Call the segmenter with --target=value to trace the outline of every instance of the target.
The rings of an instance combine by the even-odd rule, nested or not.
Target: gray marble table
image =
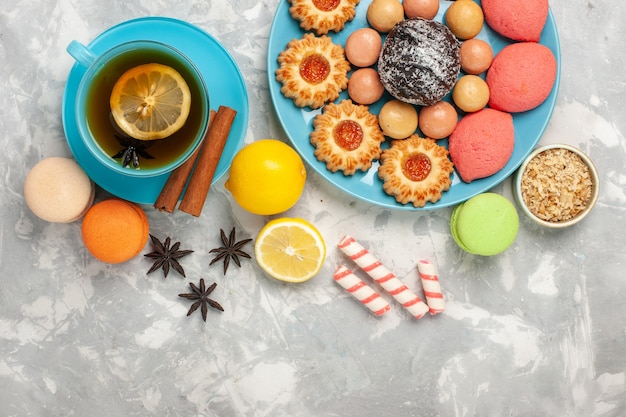
[[[266,278],[252,259],[222,275],[220,266],[210,266],[209,250],[219,245],[219,229],[237,228],[239,237],[254,237],[267,219],[242,212],[224,189],[224,177],[214,186],[200,219],[178,212],[172,215],[146,208],[154,235],[171,235],[196,252],[184,260],[188,278],[145,273],[151,264],[142,255],[122,265],[105,265],[93,259],[81,244],[80,223],[50,224],[37,219],[25,205],[22,190],[26,173],[39,159],[50,156],[71,156],[62,127],[62,96],[72,61],[64,48],[73,38],[87,43],[107,28],[131,18],[156,15],[187,20],[212,34],[229,50],[242,71],[250,98],[250,119],[245,142],[269,137],[288,140],[276,119],[268,90],[266,52],[271,22],[278,0],[105,1],[83,0],[53,2],[0,0],[0,211],[0,416],[456,416],[509,416],[616,417],[626,415],[626,232],[625,117],[626,10],[620,0],[551,1],[551,8],[558,26],[562,52],[562,78],[557,104],[541,143],[565,142],[582,148],[598,165],[602,185],[598,204],[588,219],[566,231],[545,230],[522,218],[518,239],[506,253],[488,259],[463,253],[447,232],[451,208],[413,213],[374,207],[335,189],[311,169],[303,199],[286,214],[308,219],[320,229],[328,245],[328,257],[319,276],[301,285],[288,285]],[[345,261],[335,244],[348,232],[382,257],[409,288],[417,286],[416,259],[425,257],[437,263],[447,305],[446,313],[416,321],[396,305],[383,318],[376,318],[331,280],[335,266]],[[210,312],[206,324],[197,313],[185,318],[189,304],[176,296],[202,277],[218,283],[215,294],[226,312]],[[511,199],[509,180],[493,189]]]

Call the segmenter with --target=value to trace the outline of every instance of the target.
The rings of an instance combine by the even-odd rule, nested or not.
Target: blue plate
[[[376,161],[368,172],[345,176],[339,171],[334,173],[326,169],[326,165],[315,158],[313,146],[309,143],[309,135],[312,130],[312,118],[321,111],[295,107],[292,100],[284,97],[280,91],[281,85],[275,78],[275,72],[278,68],[277,57],[289,41],[301,38],[304,33],[297,21],[289,15],[289,1],[281,0],[276,11],[270,32],[268,52],[268,74],[271,97],[280,122],[295,148],[313,169],[332,184],[355,197],[376,205],[395,209],[414,210],[428,210],[454,205],[464,201],[473,196],[488,190],[503,181],[514,172],[539,141],[549,121],[555,105],[560,78],[561,61],[559,40],[554,19],[550,11],[540,42],[551,49],[557,59],[557,79],[547,100],[538,107],[530,111],[513,115],[515,130],[515,144],[513,154],[504,168],[492,176],[467,183],[462,182],[456,173],[453,176],[453,184],[437,203],[428,203],[424,208],[415,208],[412,204],[402,205],[382,190],[382,182],[377,175],[378,164]],[[366,11],[371,0],[361,0],[357,7],[357,14],[354,20],[348,23],[340,33],[329,33],[335,44],[344,45],[349,34],[360,27],[369,27],[366,17]],[[477,37],[489,42],[495,54],[512,42],[494,32],[485,24],[481,32]],[[442,21],[446,10],[452,2],[442,0],[436,20]],[[370,106],[371,113],[378,114],[382,104],[391,97],[387,95],[378,102]],[[348,98],[347,92],[344,91],[337,101]],[[447,140],[442,140],[437,142],[447,147]]]
[[[101,34],[88,45],[95,52],[103,52],[120,43],[138,39],[159,41],[166,43],[180,50],[192,60],[203,74],[209,93],[211,107],[216,110],[221,105],[230,107],[238,112],[214,176],[213,182],[217,181],[228,169],[235,154],[243,143],[248,123],[249,108],[247,92],[243,78],[235,62],[226,50],[210,35],[201,29],[186,22],[164,17],[147,17],[124,22],[109,29]],[[74,116],[76,90],[85,71],[84,67],[75,64],[70,71],[63,98],[63,123],[68,144],[75,158],[93,181],[105,190],[118,197],[141,204],[153,204],[164,186],[169,174],[145,178],[136,178],[124,176],[106,168],[93,157],[81,140]]]

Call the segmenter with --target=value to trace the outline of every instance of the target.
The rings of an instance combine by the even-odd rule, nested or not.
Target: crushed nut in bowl
[[[538,224],[552,228],[561,228],[573,225],[583,219],[591,210],[596,203],[599,191],[599,182],[597,170],[588,156],[578,149],[572,146],[564,144],[553,144],[544,146],[536,149],[526,158],[516,173],[514,180],[514,193],[519,206],[526,215]]]

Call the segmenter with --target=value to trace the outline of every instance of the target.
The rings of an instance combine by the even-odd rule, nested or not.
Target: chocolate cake
[[[440,101],[453,87],[460,70],[460,43],[446,26],[436,21],[418,18],[404,20],[395,25],[388,34],[382,48],[378,63],[378,70],[381,81],[386,90],[397,99],[411,104],[428,106]]]

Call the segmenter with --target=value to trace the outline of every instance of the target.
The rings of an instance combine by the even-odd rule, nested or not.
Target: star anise
[[[193,283],[189,283],[194,293],[179,294],[180,297],[195,301],[191,306],[187,314],[189,316],[201,306],[202,319],[206,322],[207,313],[208,309],[207,305],[217,310],[224,311],[223,307],[216,301],[209,298],[209,295],[213,292],[217,285],[216,283],[211,284],[208,288],[205,288],[205,282],[203,278],[200,278],[199,287]]]
[[[251,239],[246,239],[239,241],[235,241],[235,228],[233,227],[228,238],[222,228],[220,231],[223,247],[213,249],[208,253],[218,253],[209,264],[211,265],[223,259],[224,271],[224,275],[226,274],[231,258],[239,268],[241,265],[239,257],[250,258],[250,255],[240,249],[246,244],[253,240]]]
[[[121,159],[122,166],[126,167],[132,164],[134,168],[138,168],[140,164],[139,158],[141,157],[145,159],[154,159],[154,157],[147,152],[147,149],[154,144],[154,141],[137,140],[133,138],[114,135],[117,140],[123,148],[116,154],[111,157],[114,159]]]
[[[153,245],[154,251],[143,256],[154,259],[154,263],[147,273],[147,275],[161,268],[163,271],[166,279],[171,267],[184,277],[185,277],[185,272],[178,260],[179,259],[193,252],[193,250],[179,250],[180,242],[176,242],[170,247],[171,240],[168,236],[163,243],[157,238],[150,233],[150,237]]]

